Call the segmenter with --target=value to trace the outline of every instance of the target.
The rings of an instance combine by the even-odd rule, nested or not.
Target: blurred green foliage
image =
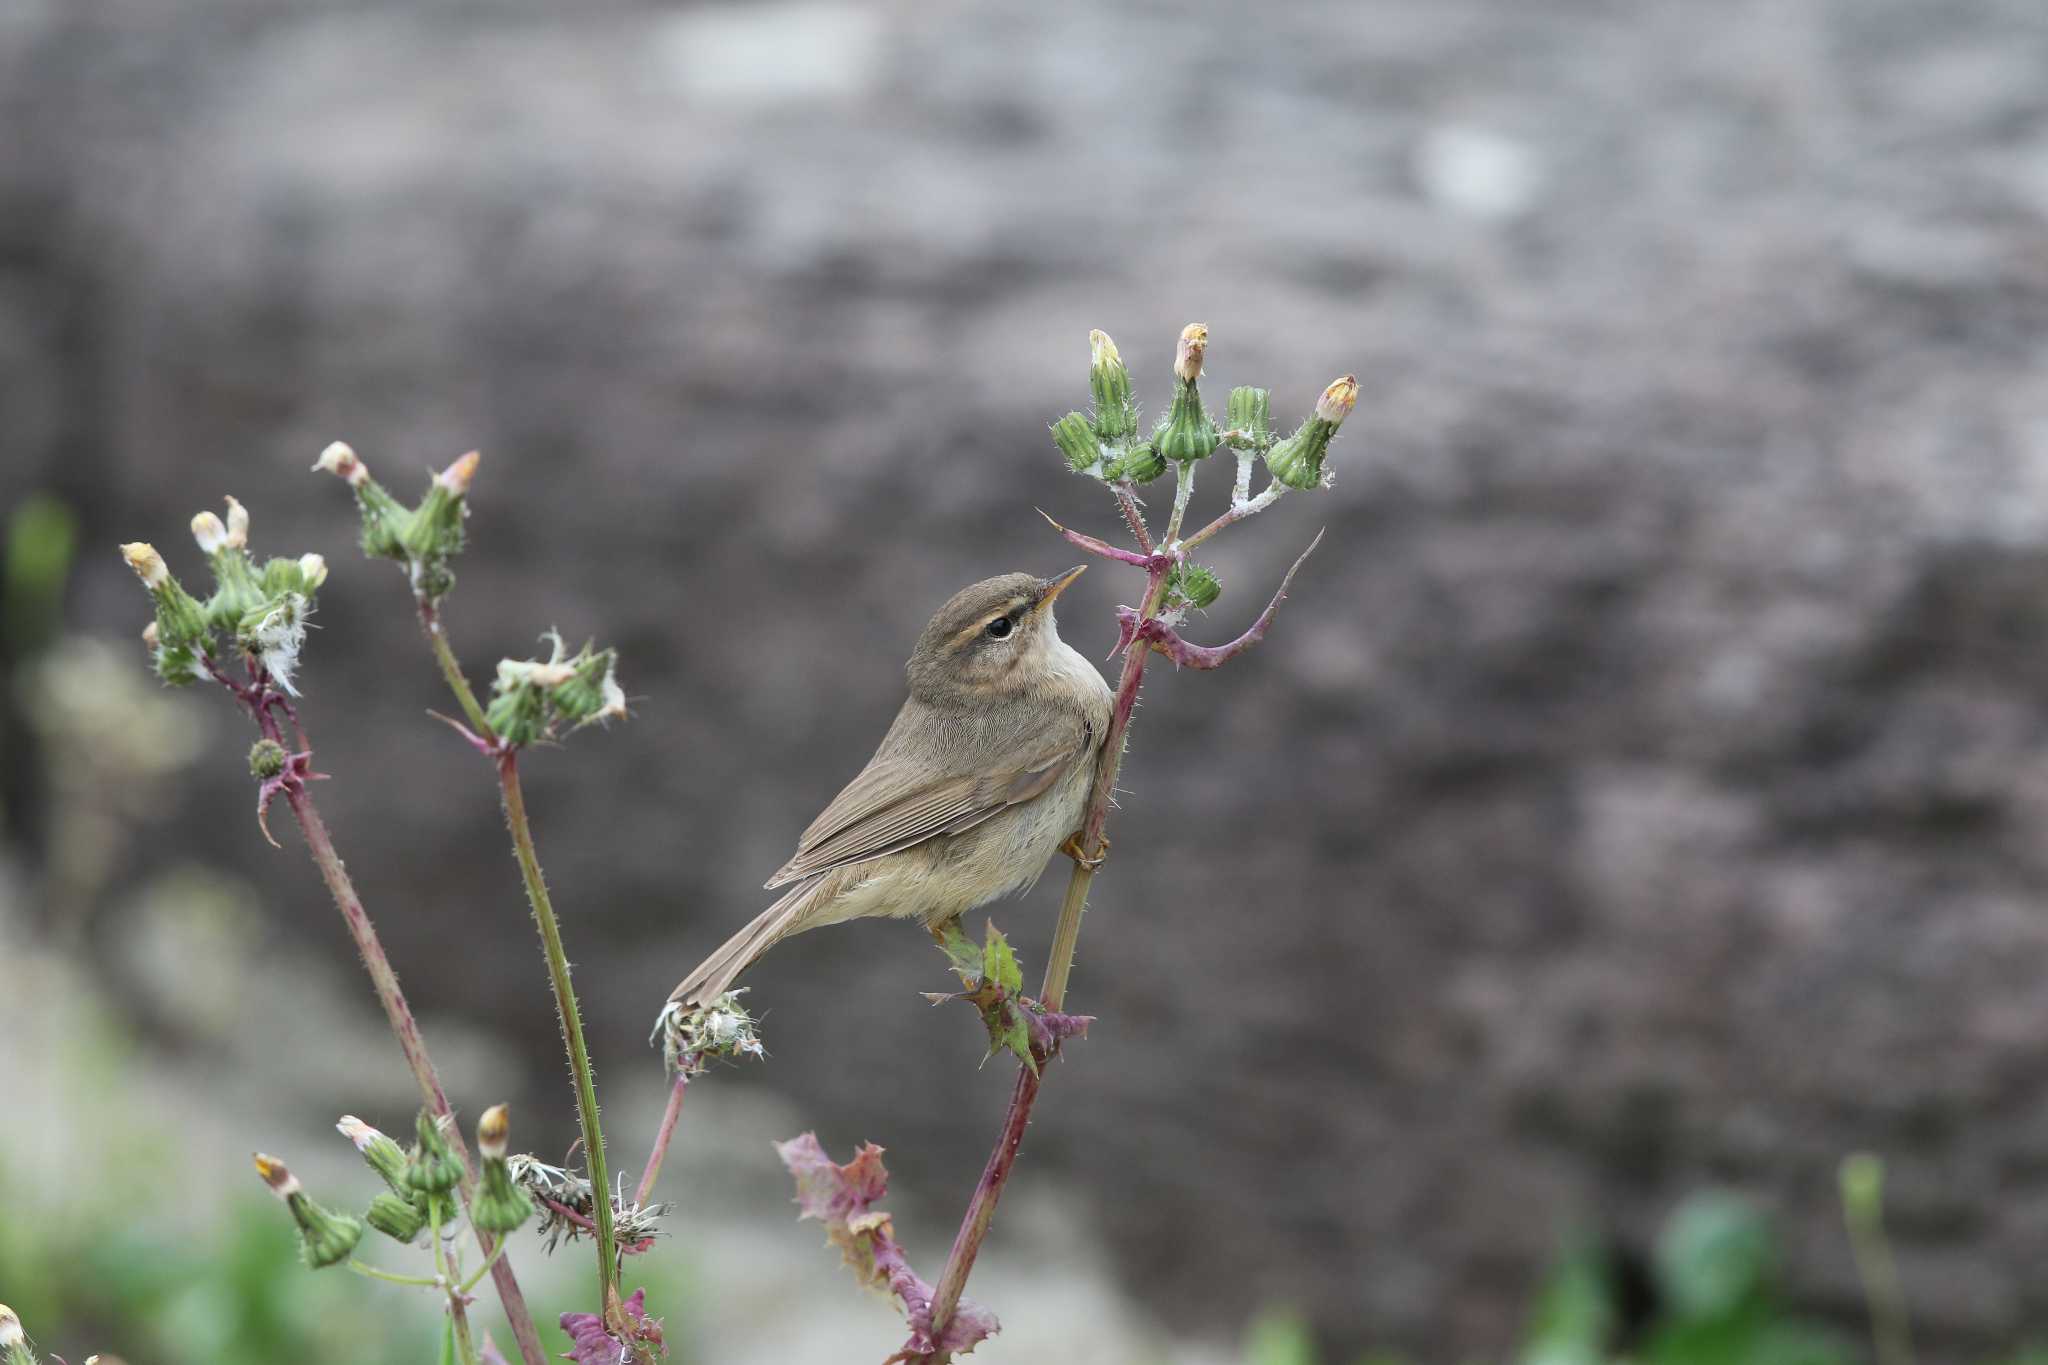
[[[68,506],[51,495],[38,493],[23,500],[7,519],[4,555],[0,553],[0,630],[4,630],[8,648],[0,651],[15,658],[27,658],[49,644],[57,634],[65,584],[75,552],[76,520]]]

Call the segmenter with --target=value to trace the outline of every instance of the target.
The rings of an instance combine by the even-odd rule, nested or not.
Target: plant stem
[[[443,630],[437,607],[431,602],[421,598],[418,604],[419,620],[444,679],[457,700],[472,730],[485,741],[494,738],[480,703],[462,671]]]
[[[957,1307],[1013,1166],[1042,1084],[1044,1068],[1021,1067],[997,1144],[988,1159],[935,1290],[931,1316],[931,1339],[940,1340]],[[1103,833],[1129,726],[1151,650],[1143,640],[1134,639],[1125,653],[1124,665],[1078,844],[1097,864],[1106,850]],[[1096,867],[1077,859],[1071,873],[1040,993],[1040,1004],[1047,1010],[1061,1009]],[[1149,571],[1143,613],[1148,618],[1156,612],[1164,590],[1165,570],[1157,568]],[[950,1360],[950,1353],[938,1352],[933,1361]]]
[[[1194,475],[1195,465],[1193,461],[1175,461],[1176,485],[1175,496],[1169,521],[1160,543],[1170,551],[1175,545],[1194,487],[1195,480]]]
[[[594,1083],[577,1002],[557,920],[535,850],[518,773],[516,749],[506,749],[497,763],[505,813],[528,896],[541,937],[575,1085],[580,1124],[593,1194],[592,1205],[598,1248],[600,1298],[608,1325],[613,1325],[618,1254],[613,1229],[612,1195]]]
[[[416,1022],[381,943],[313,801],[301,786],[286,787],[284,795],[303,833],[310,853],[340,910],[396,1038],[416,1078],[424,1103],[437,1117],[451,1118],[453,1114]],[[492,1277],[525,1365],[546,1365],[546,1356],[511,1263],[500,1255],[492,1264]],[[475,1167],[456,1124],[447,1124],[449,1141],[463,1164],[464,1175],[458,1191],[467,1210],[474,1193]],[[477,1229],[478,1240],[487,1257],[498,1250],[491,1235]]]
[[[677,1126],[688,1080],[687,1072],[678,1069],[665,1109],[664,1114],[635,1195],[636,1206],[646,1204],[656,1182],[664,1157]]]
[[[419,1287],[439,1287],[441,1282],[433,1277],[407,1275],[386,1271],[355,1259],[347,1261],[348,1268],[361,1275],[382,1281],[401,1285]]]
[[[1191,550],[1231,524],[1262,511],[1278,500],[1287,490],[1285,485],[1274,482],[1249,501],[1235,500],[1232,507],[1184,541],[1180,548],[1184,551]]]
[[[448,1308],[462,1365],[479,1365],[470,1331],[462,1294],[455,1288],[454,1277],[447,1260],[441,1232],[440,1207],[438,1200],[430,1199],[431,1229],[430,1233],[437,1276],[436,1283],[447,1290]]]

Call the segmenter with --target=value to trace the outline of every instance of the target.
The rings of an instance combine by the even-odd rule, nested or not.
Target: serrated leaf
[[[983,970],[984,954],[965,935],[957,918],[946,923],[939,945],[947,957],[951,968],[970,987],[975,985]]]
[[[1007,940],[991,919],[987,924],[987,937],[983,955],[982,973],[985,980],[993,983],[1012,996],[1021,994],[1023,982],[1021,968]]]

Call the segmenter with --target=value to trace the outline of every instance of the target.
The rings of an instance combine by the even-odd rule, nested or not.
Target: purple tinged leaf
[[[914,1272],[902,1247],[894,1238],[892,1215],[872,1206],[886,1194],[888,1178],[880,1146],[864,1142],[851,1163],[834,1164],[812,1132],[794,1139],[776,1144],[776,1150],[795,1180],[800,1216],[824,1222],[828,1236],[864,1285],[891,1294],[906,1317],[912,1334],[895,1361],[915,1361],[934,1352],[966,1353],[1000,1326],[991,1311],[964,1300],[936,1340],[931,1332],[932,1285]]]
[[[560,1326],[570,1337],[572,1349],[561,1357],[578,1365],[630,1365],[635,1359],[635,1344],[623,1342],[608,1330],[601,1314],[583,1313],[562,1313],[559,1319]],[[648,1317],[644,1307],[645,1288],[636,1291],[622,1303],[634,1326],[637,1343],[650,1347],[654,1356],[660,1358],[666,1355],[660,1320]]]

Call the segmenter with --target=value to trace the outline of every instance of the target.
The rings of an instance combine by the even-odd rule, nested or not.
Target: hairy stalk
[[[633,1201],[639,1205],[645,1205],[649,1199],[671,1140],[678,1124],[688,1078],[687,1072],[678,1069],[660,1124]]]
[[[1275,481],[1250,501],[1234,500],[1232,507],[1185,540],[1179,548],[1183,551],[1191,550],[1227,527],[1270,506],[1289,490],[1283,485]]]
[[[335,848],[319,812],[302,786],[286,787],[285,796],[307,842],[308,848],[341,912],[393,1030],[418,1083],[425,1104],[438,1117],[452,1119],[452,1111],[417,1024],[375,930]],[[479,1229],[476,1234],[485,1256],[490,1257],[491,1275],[525,1365],[545,1365],[546,1356],[510,1261],[503,1257],[496,1239]],[[465,1209],[471,1204],[475,1185],[475,1166],[457,1127],[452,1121],[446,1125],[449,1142],[460,1159],[464,1173],[458,1192]]]
[[[625,1328],[625,1339],[632,1339],[630,1326],[624,1324],[617,1288],[618,1251],[615,1243],[611,1191],[593,1076],[571,976],[556,917],[533,842],[517,766],[517,750],[506,749],[497,763],[504,809],[535,921],[540,931],[563,1034],[575,1083],[580,1124],[593,1194],[592,1207],[598,1249],[600,1300],[608,1327]]]
[[[1144,641],[1134,639],[1127,650],[1111,721],[1077,845],[1088,857],[1074,862],[1047,965],[1039,1002],[1048,1010],[1061,1010],[1093,877],[1106,851],[1103,833],[1129,727],[1150,649]],[[997,1143],[986,1164],[934,1292],[931,1320],[933,1340],[939,1340],[957,1308],[1012,1168],[1043,1081],[1044,1068],[1021,1067]],[[1149,571],[1143,616],[1155,614],[1164,595],[1165,570],[1157,566]],[[951,1359],[942,1352],[934,1361]]]
[[[1195,467],[1192,461],[1175,462],[1176,490],[1169,521],[1160,543],[1170,551],[1174,548],[1195,484]]]
[[[455,1280],[457,1272],[449,1263],[441,1232],[440,1203],[430,1200],[431,1229],[430,1234],[436,1273],[436,1283],[447,1291],[448,1309],[462,1365],[479,1365],[462,1294],[456,1289]]]
[[[418,605],[419,620],[443,677],[462,710],[472,730],[486,740],[492,738],[492,733],[478,699],[462,671],[443,630],[438,611],[433,603],[421,598]]]

